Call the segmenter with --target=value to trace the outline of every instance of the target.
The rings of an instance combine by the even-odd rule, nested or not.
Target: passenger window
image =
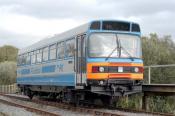
[[[38,64],[39,63],[42,61],[42,50],[40,49],[41,50],[37,50],[36,59]]]
[[[31,52],[31,62],[32,64],[36,63],[36,52]]]
[[[26,54],[23,54],[22,57],[22,62],[21,60],[22,65],[25,65],[26,63]]]
[[[42,56],[43,61],[48,61],[48,47],[45,47],[43,50],[43,58]]]
[[[66,56],[69,57],[73,57],[74,55],[75,44],[74,39],[70,39],[72,40],[68,40],[66,43]]]
[[[60,59],[64,58],[64,42],[59,42],[61,43],[58,43],[57,51],[57,55],[58,59]]]
[[[18,57],[18,65],[21,65],[22,64],[21,60],[22,62],[21,58],[22,58],[20,54]]]
[[[29,65],[30,63],[30,53],[28,53],[27,56],[26,60],[26,64]]]
[[[56,59],[56,44],[52,45],[50,47],[50,57],[49,55],[50,60]]]

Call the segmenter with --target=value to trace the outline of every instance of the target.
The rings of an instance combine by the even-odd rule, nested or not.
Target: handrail
[[[151,68],[155,68],[168,67],[175,67],[175,64],[168,64],[164,65],[156,65],[144,66],[144,68],[148,68],[148,84],[151,84]]]

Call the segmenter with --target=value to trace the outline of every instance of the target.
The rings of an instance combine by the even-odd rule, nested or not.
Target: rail
[[[30,100],[27,98],[20,96],[16,96],[8,94],[9,95],[5,94],[1,94],[0,92],[0,96],[8,97],[14,99],[16,99],[24,101],[31,102],[44,105],[55,107],[62,109],[63,109],[75,112],[84,113],[95,116],[121,116],[125,115],[121,112],[124,111],[122,112],[133,113],[139,113],[141,116],[142,114],[149,115],[153,115],[174,116],[174,114],[166,113],[155,112],[151,112],[143,110],[139,110],[123,108],[116,108],[109,110],[111,109],[107,109],[108,111],[105,110],[103,106],[102,109],[97,106],[92,107],[93,106],[87,107],[88,106],[75,107],[75,106],[70,104],[52,101],[45,99],[36,99]],[[116,109],[119,112],[115,112]],[[93,108],[95,107],[95,109]]]

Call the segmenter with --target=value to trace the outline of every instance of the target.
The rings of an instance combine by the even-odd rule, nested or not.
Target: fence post
[[[149,65],[148,70],[148,84],[151,84],[151,67]]]

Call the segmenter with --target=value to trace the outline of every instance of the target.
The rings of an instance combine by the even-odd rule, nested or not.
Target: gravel
[[[127,112],[116,110],[100,109],[95,109],[97,110],[107,112],[111,112],[109,113],[113,112],[111,113],[116,113],[120,115],[129,116],[160,116],[158,115],[154,115],[143,113],[137,113]]]
[[[52,112],[60,115],[67,116],[91,116],[91,115],[83,113],[75,112],[64,109],[62,109],[55,107],[44,105],[34,103],[30,102],[24,101],[13,99],[6,97],[0,96],[0,98],[2,98],[6,100],[11,101],[18,103],[36,108],[43,109],[46,111]],[[0,108],[0,112],[2,112],[11,116],[19,116],[19,113],[22,116],[32,116],[35,115],[34,116],[37,114],[34,114],[23,109],[10,106],[2,105],[1,103]],[[127,116],[159,116],[157,115],[152,115],[144,113],[133,113],[127,112],[116,110],[100,109],[94,109],[97,110],[105,112],[110,112]],[[25,115],[22,115],[23,114]]]
[[[0,103],[0,116],[40,116],[36,114],[25,110],[26,109],[20,108],[19,108],[7,105]]]
[[[57,114],[65,116],[91,116],[91,115],[83,113],[75,112],[64,109],[62,109],[55,107],[45,105],[33,103],[31,102],[24,101],[13,99],[6,97],[0,96],[1,99],[3,99],[17,103],[24,105],[25,105],[36,108],[51,112]],[[20,113],[21,116],[33,116],[33,113],[32,115],[26,114],[28,115],[21,115],[22,114],[17,111],[19,110],[14,110],[16,109],[12,110],[13,112],[18,114],[19,115],[9,115],[12,116],[19,116]],[[11,112],[11,108],[7,108],[3,106],[2,108],[7,112]],[[0,108],[0,112],[2,112],[1,109],[1,105]],[[15,107],[14,107],[14,108],[18,109]]]

